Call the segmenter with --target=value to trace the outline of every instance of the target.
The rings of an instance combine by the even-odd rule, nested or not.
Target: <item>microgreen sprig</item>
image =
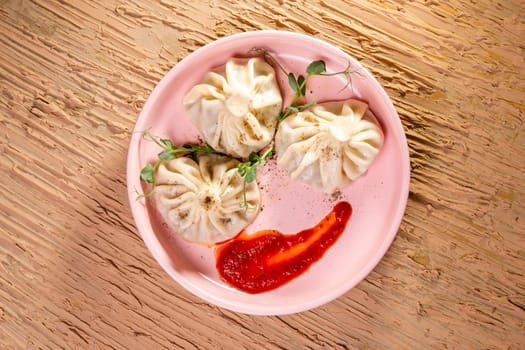
[[[225,155],[225,154],[217,151],[207,143],[204,146],[198,145],[185,144],[180,147],[175,146],[171,140],[157,137],[151,134],[148,129],[142,133],[144,137],[156,143],[163,150],[157,154],[159,158],[154,164],[150,163],[143,167],[140,173],[140,179],[152,185],[149,192],[139,195],[137,199],[150,196],[153,192],[156,186],[155,175],[158,168],[162,162],[183,156],[195,157],[197,153],[203,153]],[[246,184],[255,181],[256,177],[256,171],[257,167],[265,165],[267,161],[273,153],[273,146],[260,155],[256,152],[251,152],[247,161],[239,163],[237,168],[239,173],[243,179],[243,201],[240,205],[245,209],[254,209],[249,206],[246,195]]]
[[[238,164],[238,170],[240,175],[244,178],[243,187],[243,200],[242,207],[247,210],[248,209],[254,209],[249,206],[247,201],[246,194],[246,184],[255,181],[256,177],[256,171],[258,166],[264,166],[273,153],[273,146],[264,152],[261,156],[255,152],[251,152],[249,156],[248,161]]]
[[[148,129],[142,133],[144,137],[151,140],[164,150],[157,154],[160,160],[170,160],[175,158],[179,156],[189,156],[194,157],[198,153],[218,154],[222,154],[214,149],[214,148],[207,143],[203,145],[184,144],[180,147],[175,146],[170,139],[159,138],[151,134],[151,133]]]
[[[197,153],[222,154],[208,144],[200,145],[185,144],[180,147],[175,146],[171,140],[157,137],[151,134],[150,130],[146,130],[142,133],[144,138],[149,139],[163,149],[158,154],[159,159],[153,164],[148,163],[140,172],[140,179],[152,185],[151,189],[149,192],[139,195],[138,198],[147,197],[152,194],[156,184],[155,178],[155,174],[162,161],[170,160],[182,156],[186,156],[195,157]]]
[[[344,75],[346,79],[346,83],[343,89],[351,85],[351,74],[357,72],[352,69],[350,60],[345,70],[331,73],[326,72],[327,67],[325,61],[321,60],[312,61],[306,68],[306,75],[301,74],[297,76],[291,72],[288,72],[270,52],[262,48],[254,48],[249,52],[253,54],[262,55],[272,66],[276,67],[284,73],[287,77],[289,86],[293,91],[295,95],[290,105],[284,108],[278,115],[278,124],[283,120],[293,113],[297,113],[316,104],[315,101],[299,104],[300,99],[306,96],[306,88],[308,80],[313,76],[329,76]]]

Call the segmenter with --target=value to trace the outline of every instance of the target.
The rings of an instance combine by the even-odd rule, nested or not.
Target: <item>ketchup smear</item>
[[[264,230],[248,236],[243,230],[236,238],[217,247],[216,258],[216,267],[221,277],[232,286],[249,293],[259,293],[271,290],[283,285],[303,273],[314,263],[319,260],[330,247],[334,244],[344,231],[352,213],[352,207],[347,201],[336,204],[332,211],[315,226],[292,235],[285,235],[275,230]]]

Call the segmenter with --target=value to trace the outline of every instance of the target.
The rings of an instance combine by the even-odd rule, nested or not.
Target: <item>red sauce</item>
[[[339,202],[325,218],[315,226],[292,235],[285,235],[275,230],[264,230],[248,236],[244,231],[236,238],[218,246],[216,256],[216,267],[221,277],[232,286],[249,293],[260,293],[274,289],[292,280],[304,272],[314,263],[319,260],[330,247],[334,244],[344,231],[352,213],[352,206],[346,202]]]

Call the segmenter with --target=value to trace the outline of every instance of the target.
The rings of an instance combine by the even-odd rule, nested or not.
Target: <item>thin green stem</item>
[[[166,146],[164,145],[160,142],[158,138],[151,134],[150,129],[146,129],[142,134],[144,135],[142,136],[152,141],[160,147],[163,148]]]
[[[272,64],[276,65],[285,75],[288,75],[288,73],[285,69],[280,63],[280,62],[275,59],[272,54],[271,54],[266,50],[262,48],[253,48],[249,51],[257,54],[261,54],[266,58],[270,60]]]
[[[246,186],[247,182],[246,179],[244,179],[243,184],[243,202],[241,205],[243,209],[248,210],[252,210],[256,208],[251,206],[248,203],[246,193]]]

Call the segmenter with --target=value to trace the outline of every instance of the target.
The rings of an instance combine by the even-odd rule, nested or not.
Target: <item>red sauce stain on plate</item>
[[[280,287],[303,273],[314,263],[319,260],[330,247],[334,244],[344,231],[352,213],[352,207],[347,201],[336,204],[332,211],[315,226],[291,235],[285,235],[275,230],[264,230],[248,236],[243,230],[238,237],[232,240],[217,246],[216,257],[216,267],[221,277],[232,286],[249,293],[260,293]]]

